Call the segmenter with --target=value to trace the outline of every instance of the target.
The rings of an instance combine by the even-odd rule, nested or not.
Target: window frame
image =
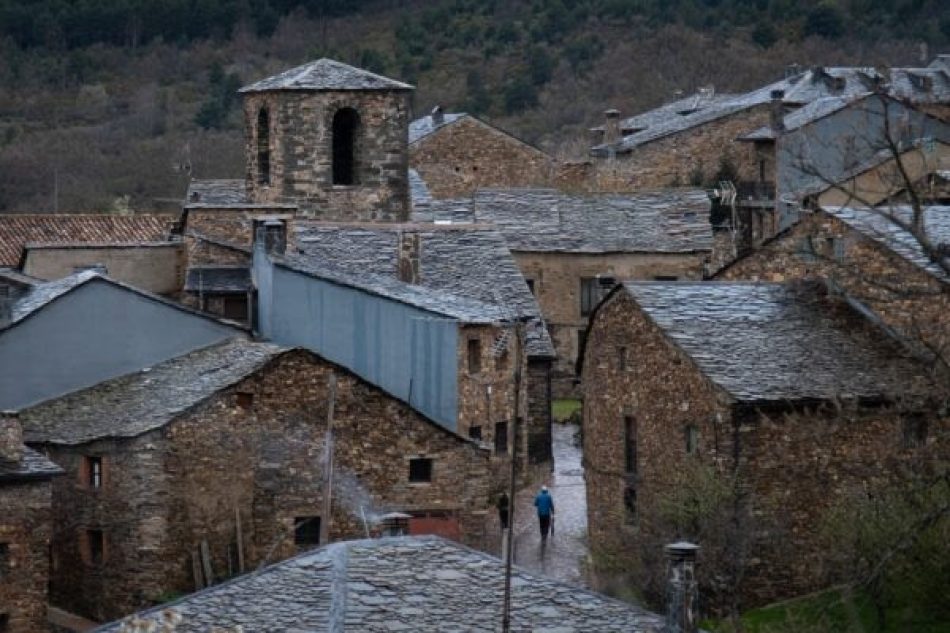
[[[638,437],[638,425],[636,416],[627,414],[623,416],[623,428],[624,438],[623,442],[624,452],[624,472],[629,476],[637,476],[639,469],[639,465],[638,460],[639,456]]]
[[[470,375],[477,375],[481,373],[482,369],[482,351],[481,340],[476,337],[468,337],[466,344],[466,358],[468,373]]]

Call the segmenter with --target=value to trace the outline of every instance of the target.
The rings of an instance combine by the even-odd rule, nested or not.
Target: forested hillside
[[[189,177],[242,177],[241,134],[236,88],[241,84],[317,57],[330,56],[417,84],[414,109],[423,114],[435,104],[478,113],[552,151],[575,156],[584,154],[587,127],[598,123],[606,106],[630,113],[670,100],[675,92],[712,84],[719,91],[746,89],[781,76],[786,64],[914,65],[950,48],[950,12],[940,0],[850,0],[817,2],[790,0],[372,0],[34,0],[0,0],[0,212],[115,211],[174,206]]]

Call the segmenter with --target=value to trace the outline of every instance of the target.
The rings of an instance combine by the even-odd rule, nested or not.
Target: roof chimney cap
[[[604,112],[606,118],[619,118],[620,116],[620,111],[616,109],[609,109]]]
[[[441,124],[444,120],[444,116],[443,109],[441,105],[436,105],[431,111],[430,115],[434,123]]]

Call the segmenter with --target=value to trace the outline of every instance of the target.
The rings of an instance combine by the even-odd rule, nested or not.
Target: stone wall
[[[647,576],[640,555],[643,548],[657,551],[664,537],[669,543],[681,534],[648,534],[649,527],[655,523],[662,499],[692,456],[685,452],[686,425],[697,426],[702,453],[713,461],[720,454],[707,442],[718,435],[712,430],[718,418],[729,412],[715,388],[694,367],[686,355],[667,342],[657,327],[639,311],[631,298],[621,290],[601,307],[589,333],[583,368],[583,434],[589,534],[598,588],[605,589],[616,583],[642,585]],[[627,472],[625,453],[625,416],[636,421],[637,461],[635,474]],[[636,492],[636,514],[629,517],[624,504],[625,488],[629,486]],[[719,446],[722,454],[729,455],[728,447]],[[622,349],[627,355],[621,360]]]
[[[579,340],[589,320],[581,314],[580,295],[581,279],[603,275],[613,277],[617,280],[651,280],[658,276],[676,277],[680,279],[702,279],[703,264],[709,253],[664,254],[660,253],[620,253],[598,254],[513,252],[514,257],[523,275],[532,287],[555,345],[557,360],[552,369],[554,398],[577,397],[579,393],[575,380],[575,367]]]
[[[650,188],[712,183],[719,166],[720,157],[727,153],[738,170],[740,181],[759,180],[759,159],[752,143],[735,141],[737,137],[768,124],[770,104],[766,103],[647,143],[626,154],[619,154],[614,158],[592,158],[592,169],[585,189],[589,191],[633,191]]]
[[[56,479],[53,486],[54,535],[52,543],[51,603],[94,620],[109,620],[158,602],[175,592],[189,588],[190,567],[173,555],[175,548],[171,527],[174,518],[169,513],[172,475],[165,464],[169,445],[161,430],[128,440],[102,440],[75,447],[49,446],[50,458],[67,473]],[[90,456],[102,459],[102,486],[97,489],[89,485],[89,465],[83,461]],[[89,530],[101,530],[104,553],[100,562],[90,557]]]
[[[551,181],[554,160],[542,151],[518,139],[471,116],[466,116],[418,140],[410,146],[410,166],[417,170],[435,198],[455,198],[469,196],[478,188],[499,188],[548,186]]]
[[[752,253],[720,271],[715,278],[723,280],[780,281],[814,278],[831,280],[853,297],[865,304],[887,324],[909,339],[923,341],[934,350],[943,350],[942,356],[950,361],[945,350],[950,349],[950,285],[941,282],[920,268],[826,213],[818,212],[807,216],[799,223]]]
[[[903,443],[903,411],[890,408],[822,407],[747,407],[734,404],[726,394],[710,383],[688,358],[664,337],[626,293],[619,293],[601,308],[591,330],[584,362],[584,448],[590,538],[598,587],[616,583],[648,586],[662,561],[649,557],[659,544],[678,538],[696,538],[689,527],[672,528],[663,505],[693,466],[706,465],[728,482],[737,473],[743,511],[738,514],[741,534],[749,540],[741,584],[736,587],[743,609],[822,588],[829,582],[826,552],[818,528],[828,511],[850,492],[872,489],[911,469],[947,460],[946,435],[950,420],[929,418],[927,444],[909,449]],[[706,566],[706,586],[712,586],[715,574],[725,575],[723,545],[706,542],[699,561]],[[637,472],[627,472],[625,449],[625,416],[636,421]],[[636,513],[632,518],[625,508],[624,490],[629,486],[636,490]],[[686,428],[696,427],[696,452],[687,453]],[[720,597],[707,591],[706,602],[711,610],[723,606]],[[619,360],[625,348],[627,361]]]
[[[52,528],[50,480],[38,481],[0,482],[0,544],[6,546],[0,558],[0,614],[9,617],[6,630],[12,633],[44,633],[49,630],[46,621],[47,586],[49,569],[49,546]]]
[[[248,195],[253,203],[277,202],[297,204],[303,212],[319,219],[355,221],[407,221],[409,216],[408,163],[408,128],[409,94],[402,91],[354,91],[320,92],[288,91],[246,94],[244,100],[245,132]],[[355,108],[360,118],[355,150],[356,185],[333,185],[332,126],[334,115],[342,108]],[[269,148],[270,183],[262,182],[258,161],[258,116],[262,108],[267,108],[270,114]]]
[[[326,522],[324,471],[330,372],[335,371],[337,382],[333,421],[332,511],[325,534],[331,540],[364,537],[364,523],[387,511],[440,512],[457,519],[462,543],[481,548],[493,541],[486,532],[489,497],[489,452],[437,426],[367,383],[303,351],[293,351],[271,362],[266,368],[181,415],[166,428],[137,438],[55,449],[57,462],[69,472],[57,489],[57,538],[55,544],[54,603],[92,618],[112,619],[167,598],[171,594],[195,590],[195,564],[202,579],[201,549],[206,546],[214,583],[239,572],[238,524],[245,570],[286,558],[303,549],[294,540],[294,519],[315,516]],[[101,565],[91,565],[81,554],[81,532],[91,526],[104,530],[106,557]],[[100,491],[82,485],[82,455],[104,455],[105,479]],[[409,460],[418,457],[433,459],[432,482],[409,482]]]
[[[251,248],[254,237],[253,233],[254,219],[262,217],[284,219],[287,224],[288,247],[293,236],[290,228],[292,220],[296,214],[294,210],[281,207],[231,207],[213,208],[204,206],[199,208],[187,208],[186,225],[186,233],[192,231],[200,235],[222,241],[226,243]],[[231,262],[213,262],[217,263],[233,263]]]
[[[184,262],[182,242],[159,244],[154,243],[123,246],[77,246],[27,248],[23,272],[40,279],[53,280],[73,274],[76,268],[101,264],[105,266],[108,276],[114,279],[153,293],[167,295],[178,292],[184,280]]]

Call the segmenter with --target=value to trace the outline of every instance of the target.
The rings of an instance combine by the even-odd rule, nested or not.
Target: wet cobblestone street
[[[542,548],[537,516],[533,501],[538,490],[524,490],[517,496],[514,554],[516,564],[551,578],[577,585],[587,586],[584,565],[588,552],[585,484],[583,474],[581,446],[574,446],[574,437],[577,429],[575,425],[554,423],[553,428],[554,471],[547,483],[555,503],[554,535],[548,537],[546,545]]]

